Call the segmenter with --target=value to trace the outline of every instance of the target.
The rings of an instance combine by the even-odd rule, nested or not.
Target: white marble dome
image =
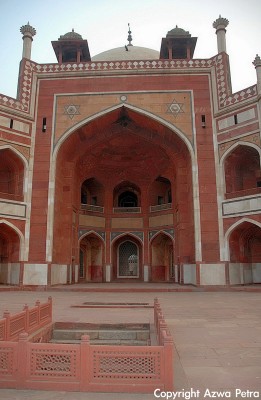
[[[159,59],[159,51],[148,48],[136,46],[124,46],[115,48],[98,54],[92,57],[92,61],[112,61],[133,60],[152,60]]]

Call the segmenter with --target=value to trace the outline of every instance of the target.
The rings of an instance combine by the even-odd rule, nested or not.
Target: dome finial
[[[128,31],[128,38],[127,39],[129,43],[128,42],[128,46],[132,46],[132,42],[131,44],[132,40],[132,36],[131,33],[132,33],[130,29],[130,24],[128,23],[129,30]]]

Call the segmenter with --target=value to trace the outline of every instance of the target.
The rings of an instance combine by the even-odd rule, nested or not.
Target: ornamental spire
[[[132,46],[132,42],[131,44],[132,40],[132,36],[131,33],[132,33],[130,29],[130,24],[128,23],[129,30],[128,31],[128,38],[127,39],[129,43],[128,42],[128,46]]]

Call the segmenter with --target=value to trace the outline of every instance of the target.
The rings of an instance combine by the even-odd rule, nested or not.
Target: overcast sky
[[[62,35],[74,28],[75,32],[80,33],[84,39],[88,40],[91,56],[112,48],[127,45],[128,27],[130,22],[133,39],[133,45],[148,47],[156,50],[160,49],[161,39],[166,33],[177,25],[190,32],[192,36],[199,37],[193,58],[210,58],[217,53],[216,33],[211,23],[218,18],[219,14],[229,20],[226,37],[227,41],[227,49],[230,59],[233,92],[237,91],[252,85],[256,83],[256,72],[252,63],[257,53],[261,56],[261,0],[72,0],[0,0],[0,52],[1,56],[0,69],[0,92],[12,97],[16,96],[17,81],[19,64],[22,53],[22,36],[19,28],[29,22],[38,31],[34,38],[32,50],[32,60],[39,63],[57,63],[51,44],[51,40],[57,40]]]

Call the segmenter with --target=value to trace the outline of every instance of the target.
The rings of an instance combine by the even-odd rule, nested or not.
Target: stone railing
[[[87,204],[81,204],[81,212],[93,212],[104,213],[104,207],[95,205]]]
[[[17,342],[4,341],[0,342],[0,388],[7,388],[43,390],[62,390],[66,391],[151,393],[157,388],[167,391],[173,390],[173,342],[166,325],[158,300],[154,301],[154,313],[157,344],[152,346],[91,345],[89,336],[83,334],[80,344],[36,343],[29,341],[29,335],[25,332],[20,333],[19,338]]]
[[[150,212],[155,212],[165,210],[171,209],[172,207],[172,203],[167,203],[158,205],[152,206],[150,206]]]
[[[33,308],[29,308],[26,304],[23,311],[12,315],[7,311],[4,312],[3,319],[0,320],[0,341],[14,341],[18,339],[20,333],[25,332],[31,334],[39,330],[39,329],[52,322],[52,300],[49,296],[48,302],[42,304],[38,300]]]

